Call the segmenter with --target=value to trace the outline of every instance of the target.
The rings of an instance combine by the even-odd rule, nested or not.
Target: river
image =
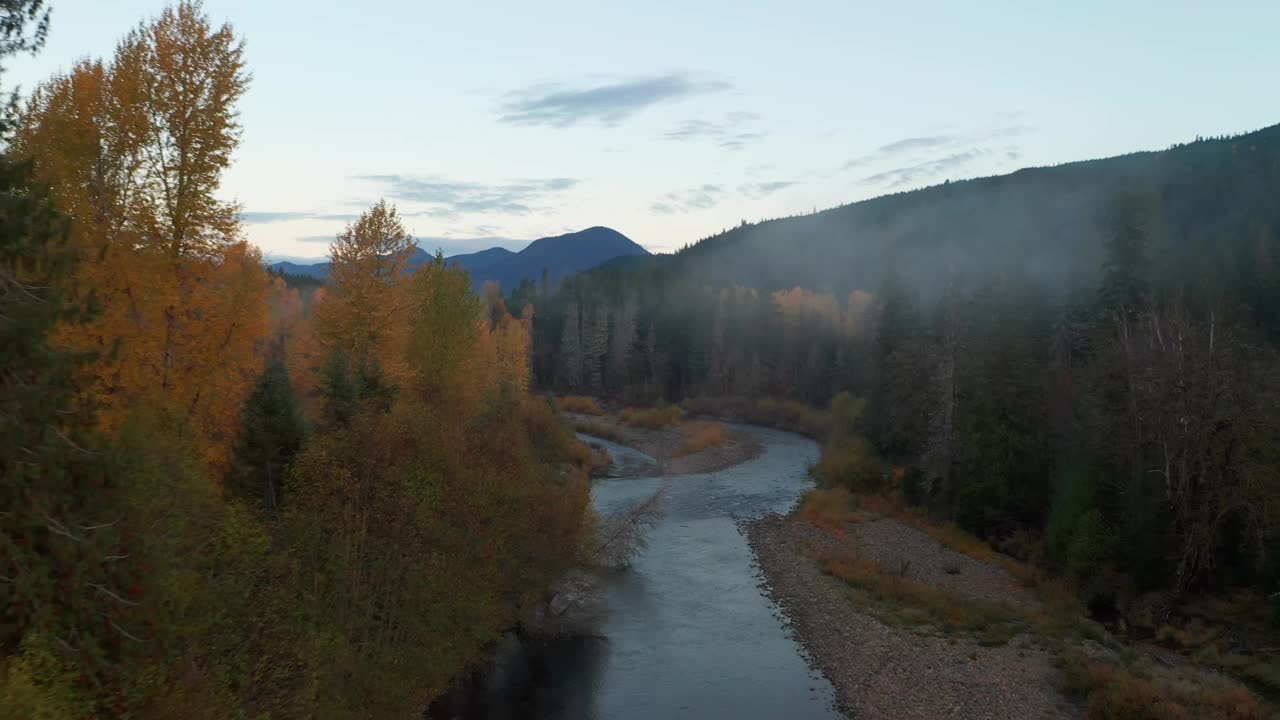
[[[807,469],[819,453],[815,443],[797,435],[755,427],[734,426],[759,437],[765,450],[751,461],[717,472],[665,478],[652,476],[653,461],[634,450],[596,439],[614,454],[616,467],[640,476],[599,479],[593,486],[593,504],[603,512],[645,499],[665,486],[662,517],[650,533],[648,546],[628,570],[610,576],[606,586],[607,616],[599,637],[541,643],[514,652],[516,670],[486,681],[483,692],[449,714],[467,720],[526,718],[533,720],[648,720],[653,718],[836,719],[831,684],[808,667],[797,644],[788,634],[779,610],[763,594],[751,551],[736,524],[735,519],[790,509],[809,484]]]

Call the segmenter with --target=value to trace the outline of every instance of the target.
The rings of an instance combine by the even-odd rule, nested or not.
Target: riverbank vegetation
[[[731,440],[724,425],[716,421],[688,421],[680,428],[683,438],[680,446],[675,453],[676,457],[688,456],[710,449],[724,446]]]
[[[583,390],[640,403],[679,403],[688,411],[794,428],[825,442],[815,474],[822,486],[887,500],[931,534],[972,554],[1010,553],[1035,577],[1052,576],[1072,586],[1090,615],[1132,640],[1156,643],[1245,678],[1269,678],[1280,631],[1274,598],[1280,584],[1276,539],[1280,536],[1280,324],[1280,245],[1275,204],[1264,200],[1280,182],[1280,132],[1273,127],[1244,137],[1204,140],[1163,151],[917,191],[821,213],[737,228],[661,259],[571,277],[535,322],[535,377],[564,391]],[[1212,624],[1228,652],[1199,652],[1173,639],[1199,623]],[[1042,209],[1034,223],[996,209],[1015,195]],[[813,253],[780,257],[792,232],[812,245]],[[1202,616],[1207,599],[1228,600],[1233,610]],[[833,272],[836,257],[857,256],[844,276]]]
[[[529,320],[472,294],[468,276],[437,259],[410,276],[404,266],[413,245],[393,206],[380,202],[360,215],[330,245],[333,279],[322,288],[266,273],[259,252],[243,240],[236,207],[217,198],[240,135],[237,102],[250,83],[244,47],[232,26],[211,24],[198,2],[180,2],[125,36],[110,59],[86,59],[41,85],[7,126],[12,132],[0,165],[0,408],[0,507],[0,694],[4,717],[383,717],[419,714],[450,680],[545,599],[546,588],[591,549],[586,451],[562,425],[547,402],[529,395]],[[38,47],[45,24],[39,1],[25,0],[3,10],[4,49]]]

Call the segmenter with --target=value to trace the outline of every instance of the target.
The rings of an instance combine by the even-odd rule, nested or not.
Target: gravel
[[[969,598],[1003,603],[1037,610],[1040,605],[1038,596],[1004,571],[946,547],[919,530],[889,518],[880,518],[855,525],[859,548],[864,557],[892,571],[902,572],[908,578]]]
[[[611,431],[613,437],[606,438],[643,452],[658,461],[663,475],[671,476],[700,474],[714,472],[751,460],[762,453],[763,446],[759,439],[752,434],[729,430],[729,442],[725,445],[678,457],[673,457],[684,441],[681,428],[670,428],[655,430],[634,427],[621,423],[615,415],[590,416],[574,413],[563,413],[571,421],[604,427]]]
[[[843,582],[823,574],[808,554],[809,547],[838,541],[806,523],[776,514],[741,523],[762,571],[764,589],[783,610],[796,637],[816,667],[833,683],[841,709],[851,718],[907,720],[941,718],[1003,719],[1076,718],[1080,712],[1056,690],[1056,674],[1049,655],[1022,636],[1001,647],[982,647],[969,638],[926,636],[886,625],[858,610]],[[1001,578],[970,566],[977,562],[963,556],[964,563],[927,536],[889,518],[871,522],[861,533],[864,551],[889,560],[910,558],[920,580],[952,583],[946,588],[986,598],[1010,590],[1008,576]],[[962,569],[956,577],[944,571],[955,563]],[[1008,598],[1013,602],[1025,602],[1014,593]]]

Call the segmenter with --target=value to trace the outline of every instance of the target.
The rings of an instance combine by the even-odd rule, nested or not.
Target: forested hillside
[[[0,164],[0,645],[0,718],[402,717],[416,715],[505,630],[518,627],[555,578],[576,563],[590,525],[584,451],[543,400],[529,396],[528,318],[513,317],[498,300],[484,306],[464,273],[433,259],[411,275],[405,269],[414,248],[394,208],[379,202],[334,239],[331,282],[298,290],[264,269],[259,252],[243,240],[236,207],[217,198],[241,134],[236,105],[250,82],[242,42],[231,27],[211,25],[198,2],[182,2],[136,28],[107,60],[87,59],[44,83],[5,125],[7,143]],[[0,6],[0,46],[6,53],[39,48],[49,19],[38,0],[21,0]]]
[[[767,397],[823,408],[841,392],[866,410],[836,413],[848,419],[829,442],[818,471],[825,482],[861,490],[894,492],[1072,578],[1095,607],[1125,610],[1140,593],[1240,585],[1270,592],[1276,590],[1280,447],[1280,130],[1279,126],[1239,137],[1203,140],[1157,152],[1036,169],[883,197],[810,215],[742,226],[667,256],[579,275],[540,308],[535,325],[535,376],[547,386],[644,402],[703,400],[691,406],[742,410]]]

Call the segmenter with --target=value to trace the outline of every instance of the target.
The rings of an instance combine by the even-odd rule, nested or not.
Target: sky
[[[240,104],[243,138],[220,193],[243,206],[244,233],[271,258],[321,258],[335,234],[381,197],[396,204],[422,247],[454,254],[498,245],[517,250],[532,239],[599,225],[613,227],[654,252],[670,251],[739,223],[799,213],[942,182],[1172,145],[1202,136],[1242,133],[1280,122],[1275,73],[1280,67],[1280,1],[1137,0],[915,2],[696,0],[628,2],[391,0],[321,3],[310,0],[205,0],[205,10],[216,23],[229,22],[244,39],[252,83]],[[53,22],[47,46],[37,58],[10,61],[6,81],[27,89],[85,56],[109,57],[121,35],[165,6],[164,0],[52,0]]]

